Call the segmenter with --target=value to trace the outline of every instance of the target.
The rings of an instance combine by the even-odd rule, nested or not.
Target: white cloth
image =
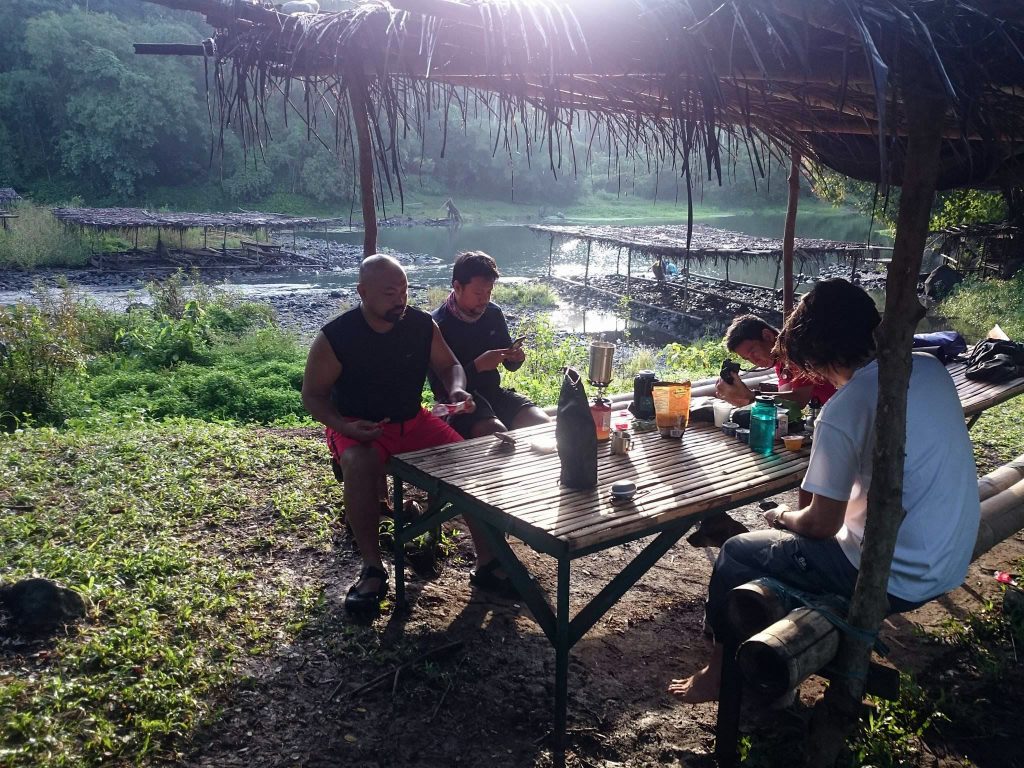
[[[949,372],[931,355],[915,352],[908,393],[906,457],[904,465],[903,505],[907,512],[898,534],[888,588],[889,593],[909,601],[925,601],[961,585],[976,541],[980,510],[975,461],[959,400]],[[835,537],[852,564],[859,569],[871,473],[875,414],[878,388],[877,363],[873,361],[862,368],[823,407],[816,425],[809,466],[802,484],[803,490],[847,503],[843,526]]]

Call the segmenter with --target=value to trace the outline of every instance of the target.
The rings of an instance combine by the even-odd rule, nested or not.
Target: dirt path
[[[340,531],[333,554],[297,552],[268,557],[267,569],[286,569],[323,589],[326,605],[323,617],[268,660],[257,662],[224,697],[223,719],[199,736],[185,764],[193,766],[421,766],[550,766],[548,739],[553,701],[553,650],[524,607],[470,590],[468,537],[461,538],[460,555],[447,561],[437,578],[426,580],[410,572],[410,610],[403,614],[388,610],[370,626],[353,622],[342,609],[343,596],[359,567],[348,537]],[[572,652],[569,681],[569,766],[710,766],[716,710],[713,705],[680,706],[664,691],[669,678],[696,671],[709,650],[701,631],[703,602],[715,550],[695,549],[682,540],[583,639]],[[999,593],[991,571],[1008,568],[1024,554],[1024,543],[1016,536],[973,565],[965,587],[911,614],[887,622],[883,633],[894,661],[924,677],[946,674],[950,649],[921,634],[981,609]],[[957,766],[970,749],[976,766],[1021,766],[1016,743],[995,740],[971,745],[926,744],[916,765]],[[574,584],[589,598],[642,547],[643,541],[574,562]],[[811,680],[802,689],[802,702],[758,726],[777,732],[781,724],[798,731],[821,684]],[[555,580],[551,561],[515,544],[526,563],[549,593]],[[1004,714],[1003,705],[975,692],[980,721]],[[441,656],[392,674],[397,665],[455,642],[462,644]],[[761,525],[752,507],[733,514],[750,527]],[[378,684],[354,696],[350,693],[377,679]]]

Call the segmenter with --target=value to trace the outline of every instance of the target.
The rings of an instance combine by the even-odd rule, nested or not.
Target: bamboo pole
[[[783,317],[787,319],[794,307],[793,260],[798,202],[800,187],[800,175],[801,152],[795,145],[791,149],[791,166],[788,180],[789,188],[788,203],[783,242]]]
[[[377,250],[377,224],[374,193],[373,151],[369,121],[369,100],[368,89],[361,75],[356,75],[348,88],[348,92],[357,139],[361,198],[364,230],[364,238],[363,251],[364,257],[375,254]]]
[[[797,687],[803,680],[820,670],[834,658],[839,646],[840,636],[835,626],[820,611],[801,606],[742,643],[737,651],[737,661],[747,681],[763,696],[778,697]]]
[[[982,502],[989,498],[994,496],[1010,487],[1024,478],[1024,454],[1009,463],[996,469],[979,479],[979,497]]]
[[[587,242],[586,263],[585,267],[584,284],[585,286],[589,284],[589,271],[591,252],[591,247],[592,241],[588,240]]]
[[[548,271],[548,277],[552,277],[553,253],[553,246],[554,236],[552,233],[549,237],[549,248]]]
[[[971,558],[976,559],[1001,542],[1024,528],[1024,478],[1000,492],[981,502],[981,517],[977,539]]]

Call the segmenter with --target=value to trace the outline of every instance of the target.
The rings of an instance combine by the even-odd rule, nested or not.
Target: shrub
[[[47,207],[27,202],[23,202],[16,207],[17,218],[10,220],[6,230],[0,229],[0,267],[26,270],[46,266],[78,266],[88,263],[91,250],[91,240],[78,231],[66,226],[55,218]]]
[[[8,431],[17,426],[26,413],[38,420],[53,423],[60,421],[63,409],[60,404],[63,377],[80,374],[85,368],[79,338],[79,325],[73,311],[59,302],[49,307],[37,307],[19,303],[9,308],[0,307],[0,418],[0,429]]]

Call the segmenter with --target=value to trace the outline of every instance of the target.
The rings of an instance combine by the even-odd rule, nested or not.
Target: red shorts
[[[387,423],[382,426],[382,434],[370,443],[380,456],[383,465],[391,455],[462,441],[464,439],[444,421],[422,408],[412,419],[397,423]],[[347,437],[327,426],[326,431],[326,439],[332,455],[337,462],[341,463],[341,456],[348,448],[362,443]],[[351,418],[347,421],[357,421],[358,419]]]

